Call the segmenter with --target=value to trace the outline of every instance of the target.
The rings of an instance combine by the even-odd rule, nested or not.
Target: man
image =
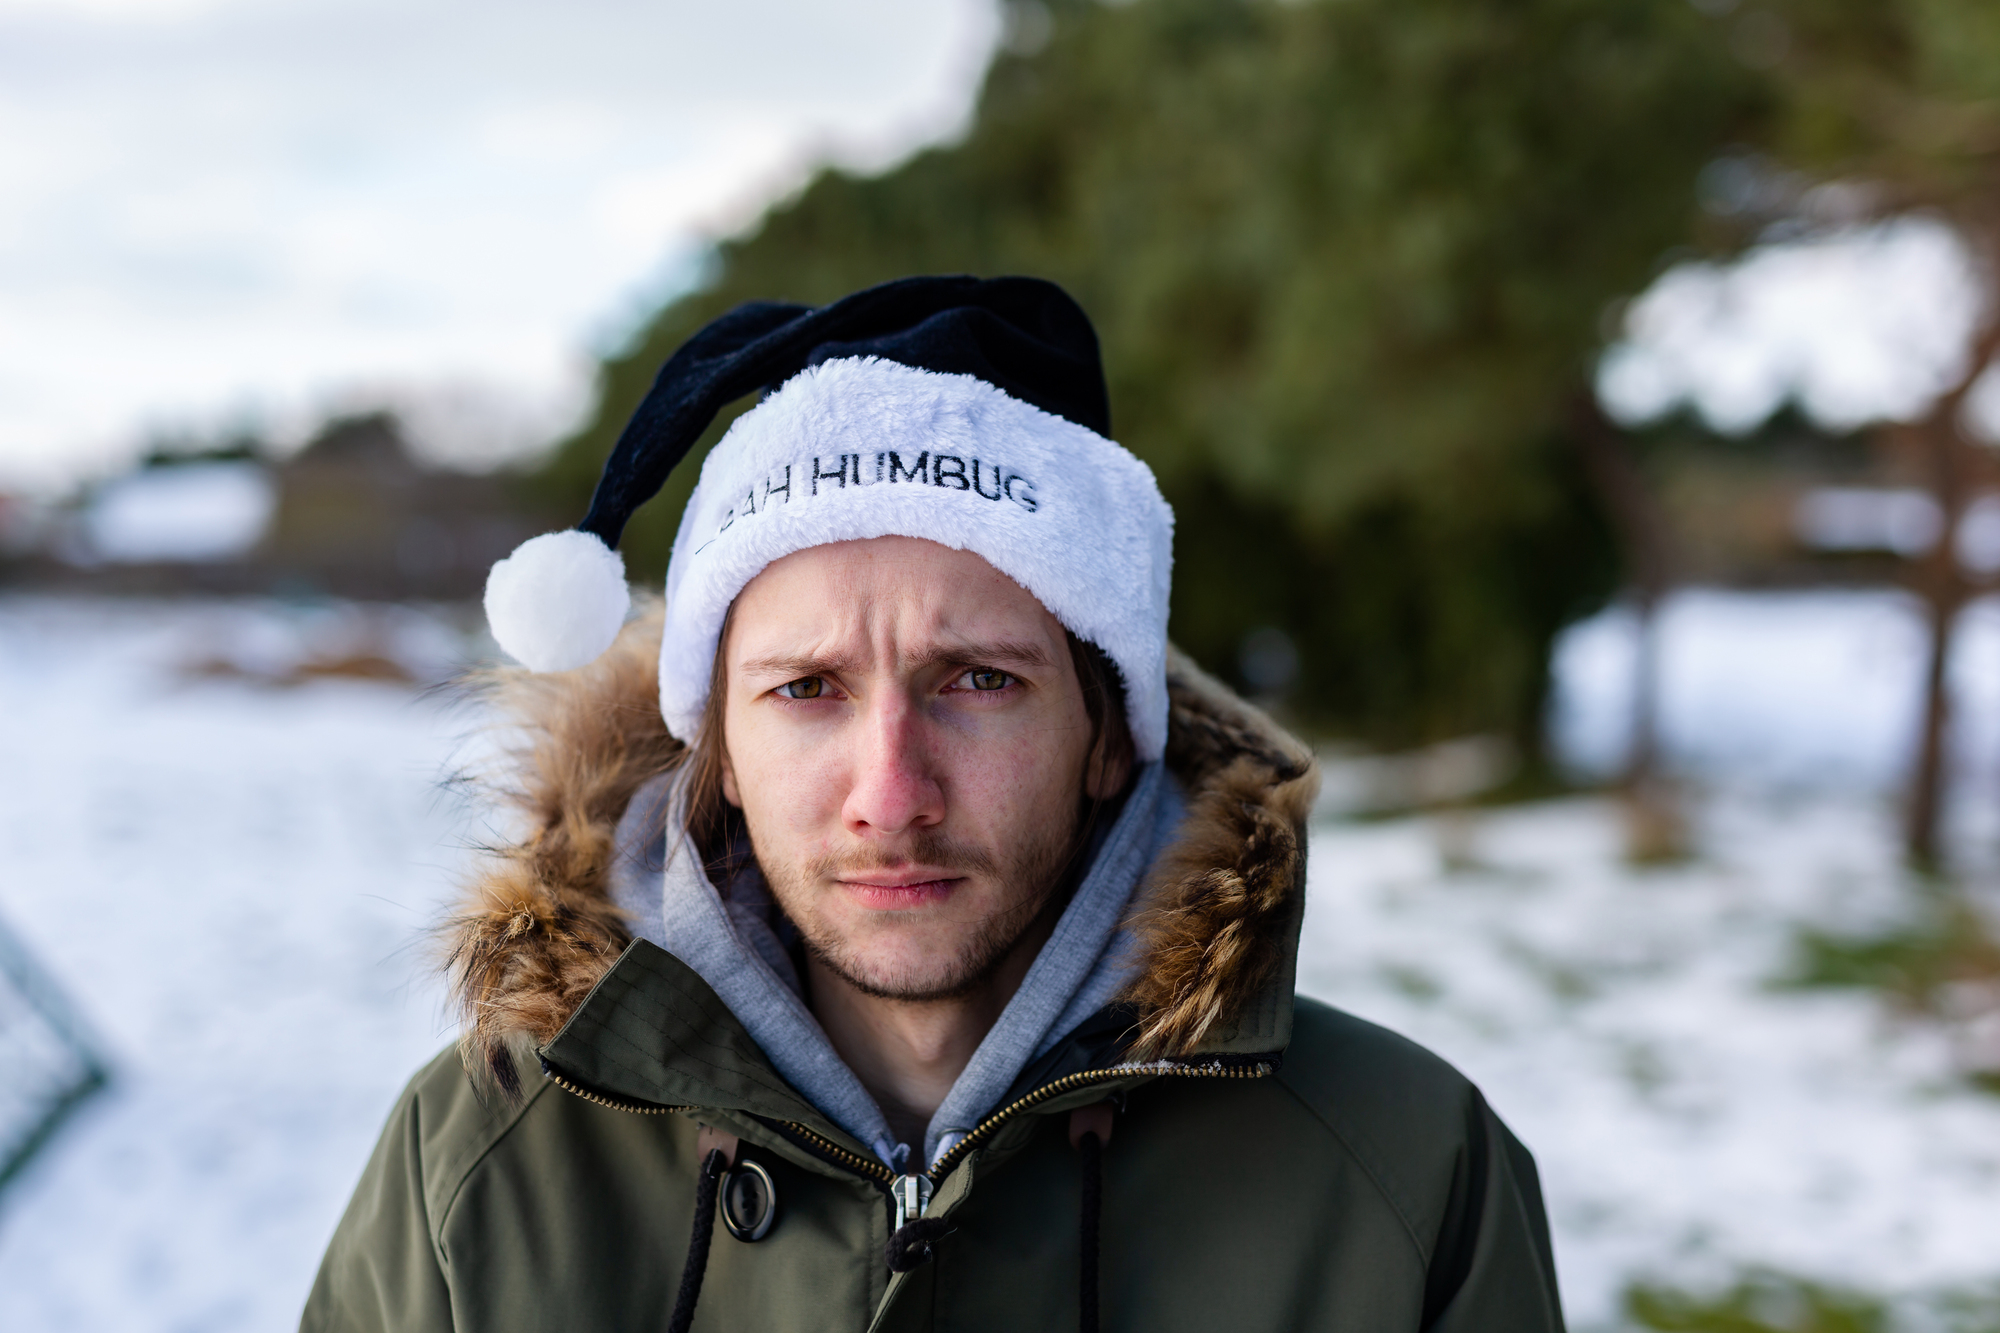
[[[334,1238],[305,1312],[306,1329],[1280,1329],[1537,1331],[1562,1327],[1534,1164],[1462,1076],[1405,1040],[1291,993],[1315,771],[1305,748],[1167,649],[1171,516],[1145,467],[1112,441],[1094,334],[1079,308],[1049,283],[922,277],[871,289],[824,308],[746,305],[705,329],[670,360],[617,447],[580,530],[535,539],[494,569],[487,610],[502,647],[547,675],[516,676],[524,835],[494,859],[451,929],[468,1061],[441,1055],[405,1092]],[[709,455],[677,536],[664,607],[630,623],[616,538],[723,404],[768,389]]]

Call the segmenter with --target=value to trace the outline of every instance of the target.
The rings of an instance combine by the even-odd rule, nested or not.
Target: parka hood
[[[551,1042],[632,941],[631,927],[612,899],[611,876],[618,823],[637,788],[678,761],[682,746],[668,734],[658,706],[657,679],[661,617],[658,607],[626,626],[612,650],[586,668],[553,676],[503,670],[481,684],[517,738],[501,788],[519,815],[518,839],[490,849],[444,930],[451,989],[463,1019],[463,1056],[510,1094],[519,1089],[513,1050]],[[1318,771],[1306,747],[1172,649],[1168,652],[1169,730],[1165,761],[1185,792],[1187,813],[1176,840],[1149,870],[1131,925],[1141,944],[1141,966],[1122,998],[1136,1015],[1128,1054],[1147,1059],[1280,1049],[1289,1036],[1291,985],[1304,886],[1304,822],[1318,787]]]

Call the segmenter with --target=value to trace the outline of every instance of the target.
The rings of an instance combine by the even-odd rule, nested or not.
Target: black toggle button
[[[763,1239],[774,1223],[777,1211],[777,1197],[774,1180],[761,1164],[751,1161],[741,1161],[727,1171],[720,1181],[718,1204],[725,1227],[739,1241],[754,1242]]]

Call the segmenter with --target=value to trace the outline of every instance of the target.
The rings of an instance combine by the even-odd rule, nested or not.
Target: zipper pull
[[[892,1231],[899,1231],[909,1222],[924,1217],[933,1192],[933,1181],[925,1174],[906,1174],[898,1177],[891,1183],[890,1191],[894,1204],[894,1223]]]

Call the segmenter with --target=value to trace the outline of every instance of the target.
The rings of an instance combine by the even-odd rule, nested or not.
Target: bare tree
[[[1965,435],[1965,403],[1974,385],[2000,351],[2000,302],[1996,302],[1991,262],[1980,269],[1987,290],[1984,321],[1969,350],[1966,365],[1958,380],[1917,423],[1891,428],[1897,443],[1917,456],[1940,516],[1937,540],[1911,569],[1910,585],[1924,603],[1928,627],[1922,716],[1905,814],[1905,850],[1913,866],[1934,872],[1942,867],[1941,828],[1946,807],[1952,710],[1949,665],[1959,615],[1977,589],[1959,557],[1959,532],[1966,511],[1994,470],[1990,453]]]
[[[1635,619],[1632,688],[1628,746],[1620,778],[1627,814],[1627,855],[1631,860],[1645,862],[1676,859],[1686,853],[1686,830],[1678,802],[1662,768],[1659,721],[1660,697],[1658,611],[1677,579],[1677,543],[1666,511],[1626,435],[1606,417],[1594,394],[1581,397],[1572,413],[1572,434],[1592,484],[1616,531],[1625,563]]]

